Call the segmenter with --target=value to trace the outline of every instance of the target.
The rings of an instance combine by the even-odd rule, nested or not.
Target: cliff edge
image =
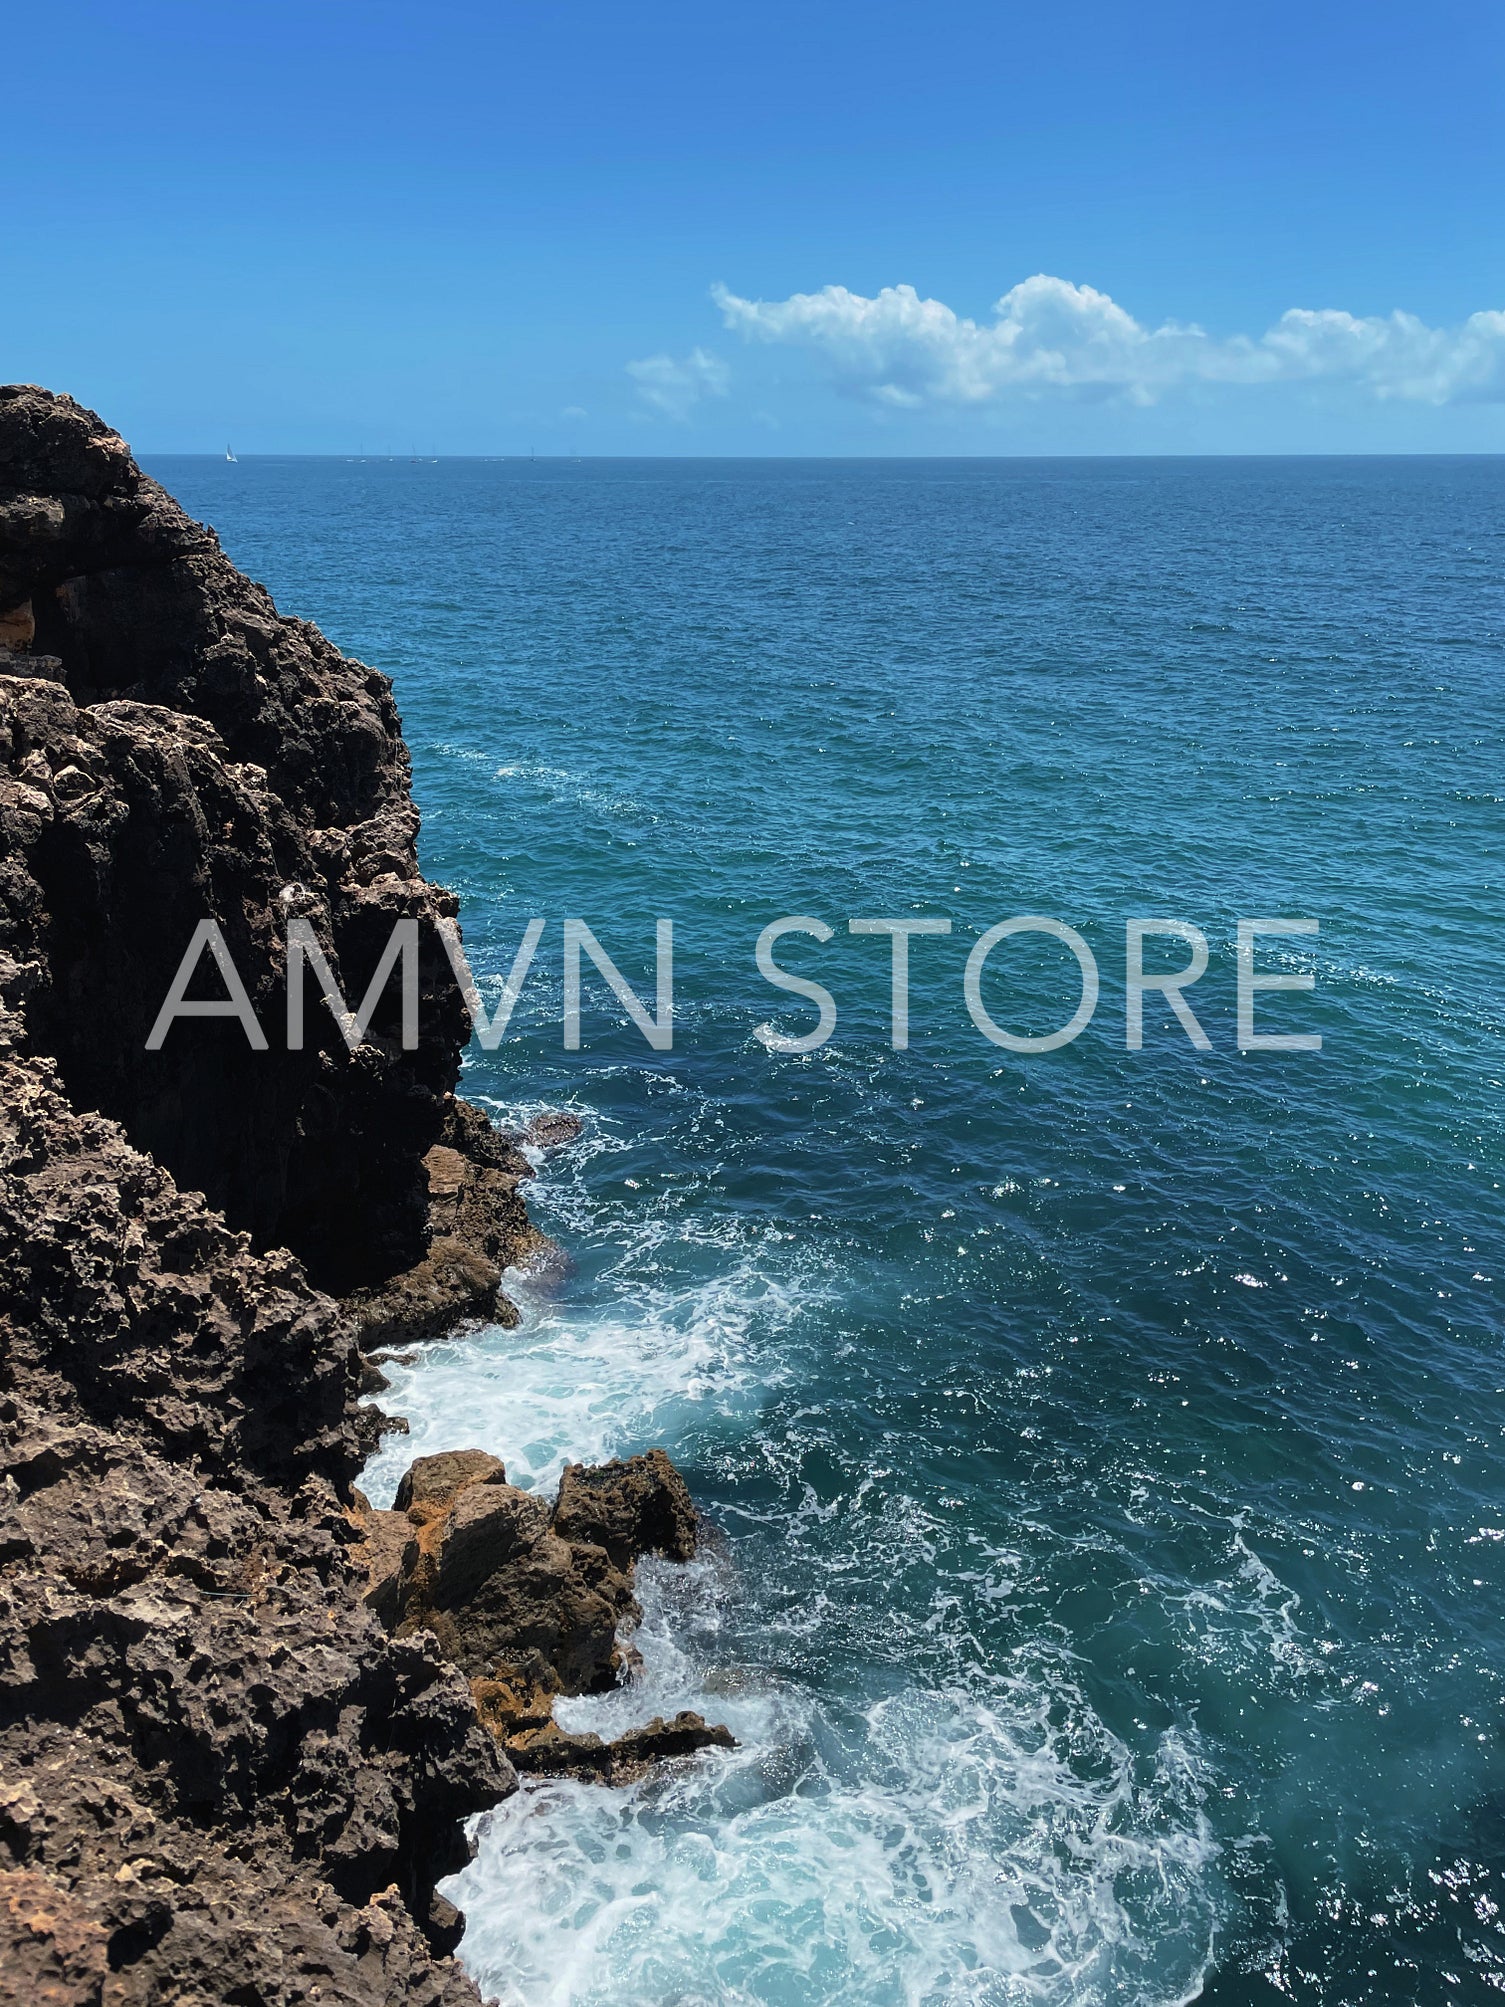
[[[427,1628],[390,1637],[365,1602],[366,1565],[353,1558],[360,1323],[399,1333],[465,1313],[506,1315],[498,1274],[528,1239],[517,1152],[453,1095],[468,1027],[435,930],[455,903],[418,874],[407,759],[389,684],[275,606],[134,463],[120,438],[67,397],[0,388],[0,2000],[22,2002],[473,2003],[477,1993],[451,1957],[461,1921],[434,1886],[467,1856],[461,1821],[516,1788],[510,1764]],[[269,1033],[284,1021],[284,921],[304,916],[348,998],[360,997],[398,918],[419,922],[419,1044],[403,1046],[396,984],[354,1054],[315,997],[304,1049],[253,1051],[235,1019],[176,1022],[158,1052],[146,1041],[196,924],[214,919]]]

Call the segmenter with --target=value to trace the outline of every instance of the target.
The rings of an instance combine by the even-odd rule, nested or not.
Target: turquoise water
[[[382,1502],[414,1452],[479,1442],[545,1488],[565,1461],[667,1444],[719,1532],[699,1563],[647,1571],[644,1685],[568,1713],[603,1728],[685,1704],[729,1722],[742,1746],[629,1790],[531,1787],[481,1823],[479,1857],[451,1890],[471,1918],[462,1956],[507,2007],[584,2003],[1106,2003],[1483,2000],[1505,1991],[1505,1384],[1501,1347],[1501,891],[1505,462],[155,462],[154,470],[279,600],[394,677],[413,756],[427,873],[456,887],[474,966],[500,979],[532,914],[550,923],[505,1042],[469,1059],[465,1090],[508,1117],[568,1106],[586,1119],[582,1142],[543,1164],[532,1204],[568,1260],[517,1285],[523,1327],[426,1347],[385,1399],[413,1420],[369,1473]],[[1096,1018],[1065,1050],[1025,1057],[986,1042],[965,1010],[961,970],[981,931],[1020,912],[1080,929],[1103,975]],[[561,918],[582,916],[647,997],[657,916],[675,920],[675,1049],[653,1053],[588,969],[582,1051],[561,1049]],[[1211,946],[1193,1002],[1212,1047],[1199,1052],[1151,995],[1142,1052],[1124,1048],[1124,919],[1185,918]],[[1233,942],[1240,917],[1315,916],[1320,935],[1263,944],[1261,966],[1316,975],[1311,993],[1259,998],[1261,1028],[1322,1034],[1321,1052],[1237,1051]],[[1041,1033],[1071,1014],[1079,975],[1066,950],[1036,936],[995,953],[983,994],[999,1021]],[[759,979],[754,940],[778,916],[816,915],[837,931],[777,951],[837,997],[836,1033],[806,1055],[765,1052],[753,1028],[808,1032],[816,1010]],[[949,916],[952,935],[914,943],[910,1049],[890,1050],[888,946],[845,933],[849,916]]]

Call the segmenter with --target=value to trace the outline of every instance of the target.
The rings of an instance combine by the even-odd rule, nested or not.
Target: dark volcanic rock
[[[595,1467],[568,1465],[562,1477],[553,1516],[554,1529],[570,1541],[592,1543],[605,1549],[617,1567],[626,1569],[645,1554],[658,1553],[678,1562],[692,1559],[696,1548],[696,1513],[686,1484],[662,1448],[640,1456]]]
[[[462,1323],[490,1322],[509,1327],[519,1321],[516,1309],[502,1293],[500,1269],[478,1250],[457,1239],[440,1238],[431,1242],[423,1259],[378,1287],[353,1291],[346,1304],[358,1325],[363,1346],[374,1349],[415,1344],[440,1335]]]
[[[130,1146],[110,1122],[71,1109],[49,1064],[0,1045],[0,1858],[47,1884],[59,1923],[38,1931],[46,1906],[23,1905],[12,1965],[0,1951],[0,2000],[41,1998],[18,1975],[86,1967],[91,1923],[106,1935],[112,2001],[225,1998],[253,1980],[267,2001],[294,2001],[319,1972],[337,1975],[349,2000],[473,1998],[424,1937],[437,1879],[466,1858],[459,1820],[505,1793],[511,1780],[460,1681],[423,1637],[391,1641],[358,1604],[341,1501],[358,1457],[350,1405],[359,1363],[351,1326],[287,1255],[268,1260]]]
[[[428,1189],[427,1251],[423,1258],[378,1285],[354,1291],[347,1301],[368,1350],[420,1342],[468,1321],[516,1325],[519,1314],[501,1289],[503,1267],[531,1257],[551,1245],[529,1222],[517,1181],[532,1174],[526,1160],[467,1103],[451,1100],[441,1141],[427,1151],[422,1161]]]
[[[313,627],[287,619],[133,463],[122,442],[70,400],[12,388],[0,391],[0,1050],[0,2002],[343,2002],[458,2007],[476,1992],[450,1956],[460,1921],[434,1885],[467,1856],[461,1821],[514,1788],[508,1763],[428,1629],[388,1636],[352,1560],[361,1364],[356,1323],[309,1281],[369,1289],[431,1257],[429,1152],[454,1149],[477,1173],[452,1231],[493,1276],[524,1229],[515,1152],[452,1098],[465,1022],[433,929],[455,902],[417,875],[405,753],[386,679],[343,658]],[[306,1051],[288,1052],[283,1039],[283,920],[305,916],[354,1005],[397,917],[419,921],[423,999],[419,1048],[402,1049],[394,988],[353,1056],[312,991]],[[179,1022],[155,1055],[144,1042],[196,922],[217,919],[269,1038],[259,1053],[230,1020]],[[407,1520],[386,1573],[395,1588],[419,1539]]]
[[[57,1059],[71,1100],[115,1117],[133,1142],[264,1246],[291,1246],[320,1284],[340,1290],[376,1283],[423,1259],[431,1229],[424,1155],[435,1143],[477,1140],[486,1123],[457,1117],[452,1096],[468,1026],[433,923],[455,913],[455,899],[419,876],[408,760],[387,678],[342,656],[308,623],[287,618],[133,462],[121,441],[78,405],[34,390],[0,387],[0,623],[38,659],[12,652],[0,689],[0,770],[9,775],[8,853],[0,870],[0,941],[33,972],[26,1013],[33,1039]],[[308,920],[354,1009],[399,918],[419,922],[421,1002],[417,1050],[402,1050],[398,984],[387,985],[365,1044],[352,1056],[310,978],[305,1051],[285,1050],[284,928],[290,915]],[[199,920],[216,919],[279,1061],[271,1067],[232,1019],[175,1024],[154,1054],[144,1043]],[[508,1182],[486,1259],[496,1264],[523,1225],[514,1185],[529,1167],[497,1139],[486,1164]],[[195,996],[224,995],[211,969]]]

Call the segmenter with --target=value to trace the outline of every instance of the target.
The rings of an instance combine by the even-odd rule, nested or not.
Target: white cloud
[[[696,404],[705,398],[726,395],[731,374],[724,362],[697,346],[684,359],[660,354],[626,364],[628,373],[636,380],[639,397],[660,414],[683,422]]]
[[[996,303],[991,324],[974,321],[907,285],[889,286],[870,299],[838,285],[772,302],[745,300],[720,284],[711,290],[729,328],[749,338],[800,345],[823,356],[841,387],[891,407],[986,403],[1010,391],[1124,397],[1147,404],[1176,387],[1199,383],[1333,382],[1358,384],[1379,397],[1438,403],[1505,399],[1505,311],[1480,311],[1452,329],[1434,329],[1406,313],[1359,318],[1341,311],[1291,309],[1260,337],[1213,338],[1192,323],[1144,327],[1105,293],[1040,273],[1015,286]]]
[[[588,416],[587,410],[577,405],[570,405],[562,408],[560,415],[563,419],[572,421],[583,420]]]

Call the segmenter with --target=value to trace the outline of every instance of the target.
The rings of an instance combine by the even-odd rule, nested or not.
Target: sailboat
[[[236,463],[236,457],[228,443],[225,452],[225,458],[227,463]]]

